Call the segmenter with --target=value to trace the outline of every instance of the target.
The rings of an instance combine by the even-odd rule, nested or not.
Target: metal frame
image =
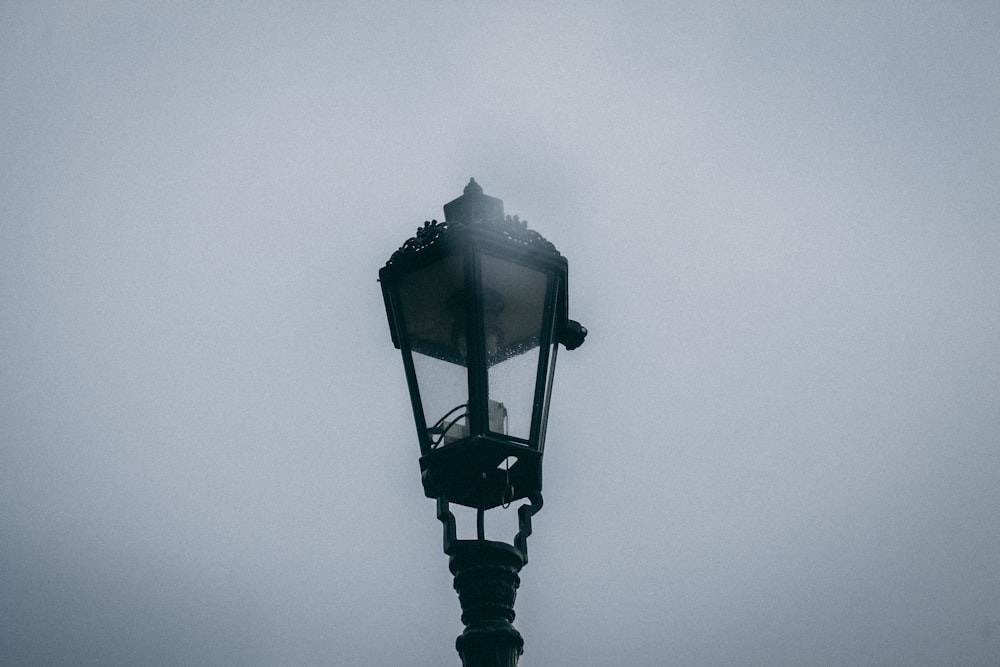
[[[425,493],[429,498],[444,494],[469,507],[496,506],[541,491],[541,463],[554,368],[555,348],[566,322],[567,262],[551,244],[516,218],[508,217],[502,220],[472,222],[428,222],[395,253],[379,274],[394,343],[401,350],[420,447]],[[465,319],[468,437],[442,447],[435,447],[428,430],[420,384],[399,292],[408,275],[453,255],[462,259],[462,288],[465,295]],[[489,360],[487,355],[482,264],[484,254],[546,275],[544,301],[531,401],[527,438],[491,431],[489,419]],[[498,482],[486,481],[479,493],[474,492],[471,481],[465,491],[455,490],[455,476],[475,473],[476,467],[485,477],[508,456],[515,456],[519,461],[513,466],[519,492],[494,494],[489,490]]]

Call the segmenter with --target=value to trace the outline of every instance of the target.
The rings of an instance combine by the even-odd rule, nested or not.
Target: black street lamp
[[[421,452],[420,465],[425,496],[437,499],[437,513],[444,526],[444,547],[462,606],[465,630],[455,644],[465,667],[513,667],[523,650],[523,639],[511,623],[519,571],[527,561],[526,541],[531,532],[531,518],[542,506],[542,458],[557,346],[575,349],[585,340],[586,329],[568,317],[567,262],[554,246],[516,217],[504,216],[502,200],[485,195],[473,178],[461,196],[444,206],[445,222],[429,221],[391,257],[379,274],[393,343],[401,350]],[[511,544],[484,539],[484,511],[522,499],[530,501],[518,508],[519,529]],[[477,540],[456,540],[455,518],[449,508],[451,502],[477,509]]]

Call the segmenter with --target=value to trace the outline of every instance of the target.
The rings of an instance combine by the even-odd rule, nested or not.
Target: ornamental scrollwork
[[[520,245],[552,253],[556,255],[560,254],[554,245],[537,232],[528,228],[526,220],[522,220],[516,215],[509,215],[502,219],[485,220],[469,223],[462,221],[425,221],[423,225],[416,230],[416,234],[405,242],[391,257],[387,264],[392,264],[405,257],[416,255],[433,246],[440,239],[451,233],[475,229],[486,229]]]
[[[396,251],[392,255],[388,263],[391,264],[404,257],[415,255],[433,244],[449,227],[449,223],[435,220],[425,221],[422,227],[418,227],[415,235],[409,239]]]
[[[511,216],[507,215],[503,220],[483,221],[483,223],[509,239],[524,245],[551,252],[558,255],[558,251],[552,243],[548,241],[537,232],[528,228],[526,219],[522,221],[517,215]]]

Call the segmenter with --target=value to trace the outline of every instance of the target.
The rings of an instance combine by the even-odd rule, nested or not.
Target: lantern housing
[[[558,343],[572,350],[582,343],[587,330],[567,318],[567,261],[553,246],[516,217],[504,216],[502,200],[485,195],[473,178],[460,197],[444,206],[445,222],[429,221],[391,257],[379,274],[393,343],[402,353],[421,453],[420,464],[425,495],[476,508],[487,509],[540,493],[542,482],[542,455]]]

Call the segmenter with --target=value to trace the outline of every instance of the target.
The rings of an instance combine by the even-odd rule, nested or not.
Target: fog
[[[0,11],[0,663],[17,665],[459,665],[453,639],[463,629],[432,500],[422,497],[416,438],[399,352],[392,347],[376,275],[389,256],[473,177],[570,259],[570,313],[591,331],[582,348],[559,354],[545,456],[545,507],[535,518],[514,621],[526,640],[522,667],[549,665],[996,665],[1000,658],[1000,79],[1000,7],[993,3],[310,3],[106,3],[7,3]]]

